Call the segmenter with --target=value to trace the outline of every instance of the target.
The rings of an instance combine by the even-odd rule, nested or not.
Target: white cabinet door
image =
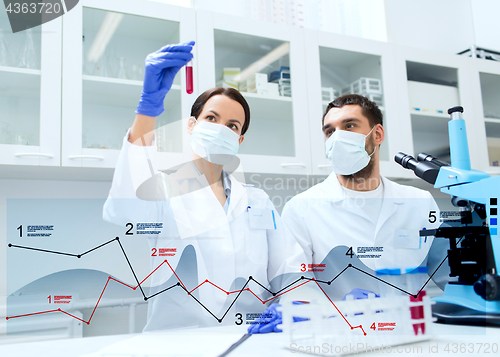
[[[251,114],[250,127],[239,150],[242,169],[246,172],[277,173],[282,174],[306,174],[311,172],[310,159],[310,144],[308,120],[307,89],[307,75],[304,51],[304,34],[303,30],[243,18],[239,18],[203,11],[197,11],[197,34],[200,57],[198,61],[199,71],[199,88],[200,92],[216,86],[233,86],[240,90],[249,103]]]
[[[472,167],[476,169],[480,168],[481,149],[476,142],[481,137],[476,129],[479,124],[483,124],[482,118],[477,117],[477,106],[472,96],[470,58],[454,55],[416,49],[399,46],[395,46],[396,69],[398,73],[399,103],[399,118],[402,133],[410,133],[401,144],[404,152],[416,157],[419,153],[424,152],[444,161],[450,161],[449,146],[448,123],[450,117],[447,113],[448,108],[460,105],[464,107],[464,115],[468,136],[468,143]]]
[[[137,104],[140,98],[144,73],[144,60],[148,54],[157,50],[165,45],[193,39],[195,35],[193,10],[147,1],[86,0],[80,3],[64,17],[63,59],[62,148],[62,166],[114,168],[126,132],[133,122]],[[184,152],[187,133],[181,119],[188,117],[190,96],[185,91],[185,71],[181,70],[165,100],[165,111],[157,118],[155,131],[159,153],[160,169],[166,169],[181,164],[186,158]]]
[[[477,126],[475,127],[477,140],[473,141],[479,154],[479,158],[478,169],[493,174],[500,174],[500,102],[498,99],[500,96],[500,63],[482,59],[470,58],[469,61],[471,72],[471,95],[474,100],[476,108],[474,115],[483,120],[483,123],[477,122]]]
[[[40,26],[12,34],[6,13],[0,13],[0,27],[3,31],[2,42],[10,60],[6,60],[0,68],[0,108],[2,108],[2,117],[0,121],[0,163],[11,165],[60,166],[60,122],[61,90],[60,86],[61,78],[61,26],[62,22],[60,17]]]

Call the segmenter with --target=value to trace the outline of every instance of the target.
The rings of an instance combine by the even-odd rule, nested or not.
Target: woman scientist
[[[263,301],[272,297],[264,287],[269,286],[272,291],[277,291],[296,278],[305,259],[300,246],[287,234],[273,205],[263,191],[241,183],[223,169],[223,165],[233,161],[250,123],[250,110],[243,96],[232,88],[213,88],[202,93],[193,104],[187,130],[191,136],[193,153],[192,159],[170,176],[156,170],[155,118],[163,112],[163,102],[177,72],[192,59],[193,42],[164,47],[146,57],[143,90],[132,127],[126,134],[116,167],[111,189],[103,211],[104,220],[124,226],[131,221],[139,232],[139,227],[155,227],[153,231],[145,230],[153,255],[151,269],[151,290],[148,296],[148,319],[145,330],[151,330],[191,326],[209,326],[223,324],[245,324],[246,316],[255,316],[264,310]]]

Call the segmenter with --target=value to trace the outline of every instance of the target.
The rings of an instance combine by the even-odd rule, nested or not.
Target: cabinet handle
[[[301,167],[305,168],[306,166],[305,164],[301,163],[282,163],[281,166],[285,168],[290,167]]]
[[[51,154],[37,153],[15,153],[14,156],[17,157],[24,157],[33,156],[37,157],[52,158],[55,156]]]
[[[329,164],[322,164],[317,166],[319,167],[317,168],[331,168],[331,165]]]
[[[105,159],[105,158],[101,156],[89,155],[75,155],[71,156],[68,156],[68,159],[72,160],[81,159],[90,159],[99,160],[101,161]]]

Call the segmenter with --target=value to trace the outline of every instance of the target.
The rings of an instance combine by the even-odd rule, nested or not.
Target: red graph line
[[[105,285],[97,302],[95,306],[89,319],[87,323],[87,325],[89,325],[92,318],[102,297],[104,293],[111,278],[112,277],[108,277],[108,280],[107,280]],[[112,279],[115,280],[117,279]]]
[[[315,279],[313,279],[318,286],[328,299],[339,313],[350,327],[352,331],[353,330],[356,328],[361,328],[365,336],[367,335],[362,326],[361,325],[353,327],[348,321],[345,317],[340,311],[330,298]]]
[[[204,284],[208,282],[208,280],[206,280],[204,281],[193,289],[194,290],[189,291],[188,294],[190,294],[195,290]]]
[[[184,285],[180,279],[177,275],[174,270],[170,265],[167,260],[166,258],[165,261],[168,265],[172,271],[175,276],[176,276],[180,283],[184,288],[186,290],[188,290]]]
[[[219,289],[228,295],[229,295],[229,293],[213,283],[207,280],[208,283]],[[238,290],[237,292],[239,292]]]
[[[141,285],[155,272],[165,263],[168,261],[166,260],[164,260],[161,264],[150,273],[145,279],[140,282],[140,285]],[[137,285],[134,289],[133,287],[134,291],[139,285]]]
[[[44,311],[40,312],[32,313],[21,315],[16,316],[6,317],[6,321],[7,320],[14,318],[29,316],[43,314],[54,312],[58,312],[62,310],[60,308],[58,309],[48,311]]]
[[[78,320],[87,324],[87,325],[91,322],[87,322],[67,312],[63,310],[59,309],[59,311],[65,314]]]
[[[188,294],[190,294],[207,282],[228,295],[234,293],[238,293],[244,291],[248,291],[264,304],[309,282],[312,280],[309,280],[285,291],[269,299],[264,301],[249,288],[228,292],[218,286],[207,279],[190,291],[186,289],[183,283],[166,259],[146,277],[140,284],[141,284],[146,280],[166,262],[174,275],[175,275],[179,282],[185,289]],[[103,289],[88,321],[83,320],[59,308],[60,309],[39,312],[21,315],[6,317],[6,320],[16,318],[55,312],[61,312],[65,314],[89,325],[109,283],[110,279],[134,290],[139,286],[133,287],[110,276],[109,276]],[[311,279],[315,282],[328,299],[343,318],[352,330],[360,327],[364,334],[367,335],[362,326],[352,326],[315,279]]]
[[[310,282],[310,280],[309,280],[305,282],[300,284],[297,286],[283,292],[269,299],[264,302],[265,303],[278,297],[281,295],[282,295],[299,287]]]

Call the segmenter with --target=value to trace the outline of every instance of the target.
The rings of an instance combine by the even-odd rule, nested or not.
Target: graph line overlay
[[[317,284],[319,288],[343,318],[352,330],[359,328],[366,334],[362,326],[352,326],[323,289],[320,284],[330,285],[348,269],[351,268],[382,282],[410,296],[417,297],[444,262],[448,259],[447,255],[420,289],[417,294],[413,294],[402,289],[356,267],[351,264],[349,264],[339,273],[332,279],[328,281],[324,281],[306,277],[303,276],[276,292],[272,292],[262,284],[250,276],[240,290],[230,291],[225,290],[214,283],[207,279],[191,290],[187,288],[166,259],[140,282],[135,272],[118,237],[111,240],[80,254],[74,254],[11,244],[9,243],[7,247],[37,251],[45,253],[69,256],[79,258],[111,243],[117,242],[129,266],[137,285],[132,286],[110,276],[108,278],[92,312],[87,322],[61,309],[62,308],[6,317],[7,320],[29,316],[59,312],[67,315],[89,325],[105,292],[110,281],[121,284],[133,290],[139,289],[145,301],[168,291],[174,288],[180,287],[220,323],[222,322],[231,308],[245,290],[255,296],[263,305],[274,299],[312,281]],[[192,293],[205,284],[209,284],[220,290],[228,295],[237,294],[223,315],[219,318],[198,300]],[[142,284],[154,274],[157,270],[161,268],[166,263],[179,282],[150,296],[146,296],[142,288]],[[272,297],[264,301],[248,287],[250,281],[261,287],[272,295]]]

